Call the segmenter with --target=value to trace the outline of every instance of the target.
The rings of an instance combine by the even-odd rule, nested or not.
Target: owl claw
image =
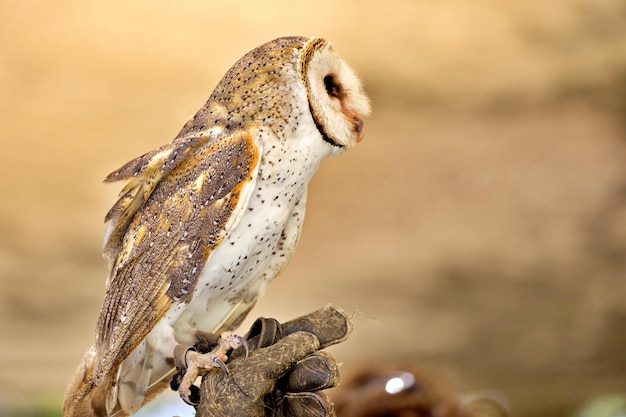
[[[194,407],[198,405],[200,400],[200,389],[195,385],[191,385],[189,388],[189,394],[184,394],[179,392],[182,400],[189,405],[194,406]]]
[[[244,359],[247,359],[249,354],[249,347],[247,341],[243,338],[239,336],[236,335],[232,336],[234,342],[238,344],[237,346],[233,346],[233,348],[242,347],[243,347],[245,351],[245,355]]]
[[[245,350],[245,357],[248,358],[249,348],[246,340],[239,336],[233,335],[229,335],[221,341],[216,349],[208,353],[201,353],[192,347],[185,350],[183,354],[183,361],[185,368],[178,390],[179,395],[184,402],[193,406],[197,405],[199,401],[199,389],[193,384],[198,377],[204,374],[203,370],[207,370],[211,368],[219,368],[228,375],[228,366],[224,363],[228,360],[228,355],[231,350],[243,346]]]
[[[229,371],[225,363],[216,356],[215,355],[212,359],[212,360],[214,367],[218,367],[221,368],[224,373],[229,374]]]

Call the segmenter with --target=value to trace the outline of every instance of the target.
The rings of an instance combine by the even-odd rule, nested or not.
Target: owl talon
[[[226,363],[230,351],[243,346],[245,350],[247,359],[249,350],[247,342],[242,337],[234,335],[230,335],[219,342],[218,347],[211,352],[205,353],[198,352],[196,348],[192,347],[186,348],[178,360],[184,364],[184,368],[181,372],[183,375],[177,390],[180,396],[187,404],[196,405],[199,401],[199,389],[193,384],[198,377],[206,373],[206,370],[213,368],[220,368],[225,374],[229,373]],[[182,346],[176,349],[181,350]]]
[[[232,348],[241,347],[243,347],[245,351],[245,355],[244,360],[248,358],[249,352],[249,347],[247,341],[243,338],[239,336],[236,335],[232,336],[236,344],[238,342],[238,346]]]
[[[185,394],[181,393],[180,394],[182,400],[189,405],[194,406],[194,407],[198,405],[200,401],[200,388],[195,385],[191,385],[189,388],[189,394]]]
[[[228,374],[229,372],[229,371],[225,363],[216,356],[215,355],[212,359],[212,361],[215,367],[217,367],[221,368],[224,373]]]

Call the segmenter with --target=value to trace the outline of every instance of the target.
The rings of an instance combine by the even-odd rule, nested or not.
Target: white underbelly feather
[[[237,225],[210,257],[197,281],[191,303],[170,324],[175,330],[176,339],[181,343],[188,343],[188,338],[193,338],[196,330],[219,332],[227,330],[256,300],[263,292],[270,280],[274,278],[273,274],[264,274],[283,236],[283,230],[291,215],[291,209],[268,206],[257,207],[257,212],[246,212]],[[254,197],[250,203],[254,208]]]

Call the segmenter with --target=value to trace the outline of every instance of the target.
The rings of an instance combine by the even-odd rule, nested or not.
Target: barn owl
[[[85,355],[66,393],[63,409],[65,417],[88,416],[123,416],[133,414],[167,386],[174,372],[172,360],[180,347],[195,344],[196,330],[219,333],[234,329],[250,310],[269,282],[285,268],[300,236],[305,209],[308,183],[324,158],[342,153],[363,139],[363,117],[370,113],[370,105],[358,79],[325,39],[285,36],[262,45],[243,56],[223,77],[203,107],[187,122],[174,140],[131,161],[109,175],[104,182],[126,181],[118,200],[107,214],[103,253],[111,266],[103,304],[97,324],[94,344]],[[195,370],[221,361],[214,353],[187,352],[187,366]],[[189,384],[181,384],[179,391],[183,398],[188,395]]]

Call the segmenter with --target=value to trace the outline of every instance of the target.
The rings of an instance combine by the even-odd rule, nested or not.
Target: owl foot
[[[178,379],[176,384],[172,384],[172,388],[178,385],[177,390],[181,398],[188,404],[193,405],[197,405],[199,401],[199,389],[193,384],[198,377],[204,375],[210,368],[219,368],[228,374],[228,369],[225,363],[228,359],[228,355],[230,351],[239,347],[244,346],[246,358],[248,354],[248,346],[246,341],[239,336],[233,335],[229,335],[218,343],[217,347],[213,351],[206,353],[200,353],[193,347],[188,348],[182,353],[182,357],[184,364],[182,379]]]

